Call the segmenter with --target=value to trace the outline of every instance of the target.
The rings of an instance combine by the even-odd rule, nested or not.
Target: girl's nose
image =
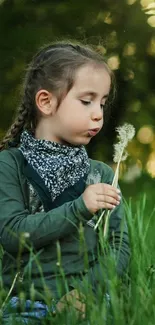
[[[100,106],[99,109],[95,109],[91,114],[92,121],[93,120],[97,120],[98,121],[102,119],[103,117],[103,112]]]

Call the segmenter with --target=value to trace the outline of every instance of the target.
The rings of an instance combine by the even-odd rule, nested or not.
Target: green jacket
[[[20,271],[19,282],[23,282],[24,290],[28,291],[28,282],[34,285],[35,289],[39,292],[43,292],[43,287],[47,286],[50,290],[55,291],[57,278],[61,279],[62,274],[65,274],[66,278],[70,279],[72,274],[75,277],[86,272],[87,269],[96,263],[98,256],[99,241],[98,236],[98,232],[91,227],[88,222],[93,216],[86,207],[82,197],[82,191],[76,198],[64,203],[60,206],[45,212],[45,210],[33,213],[30,204],[28,180],[24,171],[24,158],[17,148],[2,151],[0,154],[0,240],[4,250],[2,266],[3,270],[3,279],[5,287],[10,287],[14,278],[16,273]],[[124,218],[124,213],[122,203],[113,210],[110,217],[109,238],[109,242],[113,256],[118,256],[117,269],[117,273],[122,276],[127,266],[129,258],[129,247],[127,227]],[[104,163],[90,159],[90,174],[97,170],[101,174],[101,182],[112,184],[113,172],[111,168]],[[24,238],[23,243],[21,240],[21,233],[26,233]],[[107,256],[103,253],[103,262]],[[44,280],[43,281],[41,273],[43,273]],[[17,290],[15,285],[14,292]],[[27,233],[30,235],[26,238]]]

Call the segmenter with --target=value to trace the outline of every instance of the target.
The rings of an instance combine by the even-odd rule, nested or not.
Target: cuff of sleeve
[[[90,212],[87,208],[83,199],[83,198],[82,194],[78,199],[75,200],[77,205],[77,209],[78,211],[77,216],[80,220],[84,221],[89,220],[92,218],[93,214],[93,213]]]

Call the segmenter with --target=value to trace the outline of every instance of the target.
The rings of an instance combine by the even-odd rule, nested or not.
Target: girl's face
[[[92,137],[96,135],[101,129],[103,125],[104,117],[104,106],[107,98],[109,94],[111,81],[109,74],[103,66],[86,65],[78,69],[77,73],[76,73],[74,85],[61,102],[61,103],[57,110],[52,115],[48,117],[48,122],[46,119],[46,132],[44,129],[44,135],[47,134],[46,137],[47,140],[54,141],[63,144],[81,145],[85,145],[89,143]]]

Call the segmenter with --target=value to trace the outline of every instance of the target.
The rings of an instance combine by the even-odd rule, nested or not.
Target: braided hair
[[[111,89],[109,98],[113,99],[115,92],[115,85],[114,76],[112,72],[105,62],[103,56],[92,49],[92,48],[78,44],[61,42],[49,45],[43,48],[33,57],[32,61],[28,67],[23,87],[23,93],[22,100],[13,123],[0,144],[0,150],[2,150],[6,147],[11,145],[17,147],[20,141],[20,136],[23,130],[26,129],[34,133],[39,117],[39,111],[37,108],[35,101],[35,94],[41,89],[45,89],[52,92],[57,96],[58,104],[57,106],[59,106],[63,97],[73,86],[76,72],[80,67],[89,63],[96,64],[102,64],[109,74],[111,78]]]

